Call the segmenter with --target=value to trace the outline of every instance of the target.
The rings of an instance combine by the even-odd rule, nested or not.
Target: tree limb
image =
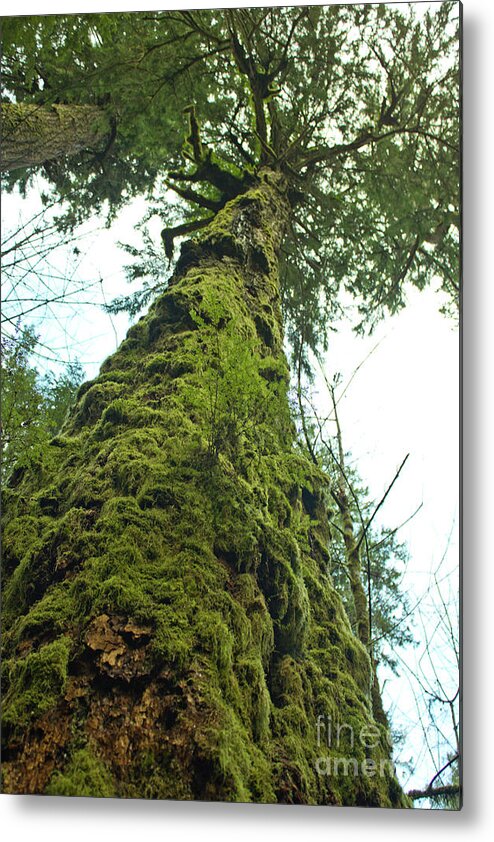
[[[434,798],[448,796],[459,795],[461,791],[460,786],[452,784],[429,789],[421,790],[414,789],[409,791],[406,795],[413,800],[416,800],[428,798]]]

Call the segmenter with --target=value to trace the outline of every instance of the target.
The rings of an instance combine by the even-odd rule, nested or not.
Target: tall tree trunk
[[[264,171],[258,184],[228,203],[202,235],[185,244],[168,290],[130,331],[118,351],[104,363],[97,379],[84,385],[69,420],[36,472],[19,469],[7,494],[4,558],[4,783],[5,791],[134,797],[403,806],[407,803],[393,775],[386,729],[374,722],[371,698],[371,666],[367,652],[354,635],[328,574],[328,522],[324,503],[325,477],[296,450],[287,397],[288,369],[282,346],[277,253],[290,211],[282,178]]]
[[[111,121],[107,112],[98,106],[69,104],[42,105],[4,102],[1,105],[1,124],[0,169],[6,171],[43,164],[47,161],[76,154],[85,148],[98,151],[103,148],[111,133]]]

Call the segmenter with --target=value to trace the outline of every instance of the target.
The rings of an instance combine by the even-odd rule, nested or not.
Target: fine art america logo
[[[392,761],[386,756],[376,760],[369,756],[381,747],[386,749],[385,754],[388,754],[391,746],[390,738],[376,726],[369,725],[356,730],[348,723],[333,723],[331,716],[320,714],[317,719],[316,727],[318,747],[331,749],[333,753],[319,756],[316,761],[315,766],[317,773],[321,775],[378,777],[395,776],[395,770]],[[355,754],[365,755],[362,760],[358,760]]]

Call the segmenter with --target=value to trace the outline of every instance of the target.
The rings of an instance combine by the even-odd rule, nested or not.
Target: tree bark
[[[42,105],[2,102],[1,108],[0,170],[7,171],[39,165],[51,160],[74,155],[85,149],[96,151],[103,149],[111,133],[111,122],[109,114],[101,107],[90,105]]]
[[[413,800],[442,798],[447,797],[452,798],[457,797],[459,802],[461,790],[459,785],[449,785],[439,786],[434,788],[421,790],[409,790],[407,794],[409,798]],[[457,809],[461,809],[459,803]]]
[[[103,364],[99,377],[83,386],[70,418],[43,461],[28,472],[19,470],[7,495],[4,547],[4,788],[9,792],[318,804],[409,806],[393,774],[387,731],[372,715],[370,659],[354,634],[328,574],[328,529],[324,475],[297,451],[287,395],[288,369],[283,349],[278,282],[278,252],[290,211],[283,178],[265,170],[256,185],[226,204],[206,230],[184,245],[168,290],[130,331],[118,351]],[[371,761],[378,771],[363,771]]]

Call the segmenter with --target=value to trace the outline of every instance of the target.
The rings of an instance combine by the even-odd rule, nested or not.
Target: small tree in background
[[[1,464],[1,478],[4,483],[11,477],[14,468],[35,469],[36,464],[42,462],[50,441],[59,431],[70,407],[74,402],[77,390],[83,379],[84,371],[78,362],[72,363],[60,374],[49,373],[41,376],[31,361],[38,339],[31,328],[18,329],[14,337],[2,340],[1,385],[1,435],[2,441]]]

